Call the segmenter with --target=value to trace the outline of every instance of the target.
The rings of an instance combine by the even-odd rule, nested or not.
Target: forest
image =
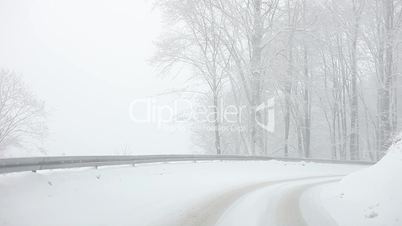
[[[198,94],[196,102],[209,106],[214,118],[207,122],[193,122],[192,135],[194,143],[212,153],[336,159],[345,160],[376,160],[381,159],[402,125],[399,121],[401,109],[399,105],[402,48],[401,43],[402,2],[397,0],[165,0],[160,0],[154,4],[163,13],[164,32],[157,42],[158,50],[151,62],[163,73],[182,71],[192,84],[188,89]],[[228,105],[247,109],[238,114],[235,121],[222,120],[219,115]],[[268,108],[260,109],[263,104],[274,100],[274,122]],[[267,130],[264,125],[275,123],[275,131]]]

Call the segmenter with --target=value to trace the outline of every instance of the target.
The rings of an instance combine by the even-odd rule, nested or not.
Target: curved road
[[[314,226],[307,224],[303,216],[300,206],[300,198],[303,193],[310,188],[321,184],[334,182],[339,180],[341,176],[337,175],[310,177],[264,182],[248,185],[230,190],[220,194],[216,194],[190,208],[180,218],[164,225],[187,226],[260,226],[264,225],[281,226]],[[317,216],[322,224],[328,226],[336,226],[335,222],[328,216]],[[325,214],[322,210],[320,214]]]

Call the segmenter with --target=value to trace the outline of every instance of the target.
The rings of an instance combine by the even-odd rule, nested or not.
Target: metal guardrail
[[[361,161],[344,161],[336,160],[314,159],[292,158],[280,158],[272,157],[250,156],[226,155],[148,155],[143,156],[82,156],[60,157],[45,157],[23,158],[0,159],[0,174],[16,172],[45,170],[54,169],[76,168],[85,167],[94,167],[118,165],[132,165],[144,163],[176,162],[187,161],[220,161],[218,160],[227,161],[264,161],[275,160],[291,162],[296,162],[300,161],[320,163],[347,164],[372,165],[375,162]]]

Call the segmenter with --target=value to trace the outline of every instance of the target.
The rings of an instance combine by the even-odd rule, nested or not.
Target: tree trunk
[[[351,88],[350,93],[351,91],[350,118],[350,123],[351,121],[350,128],[350,160],[357,160],[359,157],[359,105],[358,101],[357,80],[357,70],[358,72],[357,65],[357,45],[359,29],[359,16],[356,8],[355,1],[353,2],[354,20],[355,18],[354,24],[352,41],[351,52]]]
[[[304,75],[305,79],[304,90],[304,129],[303,134],[304,152],[305,156],[303,157],[310,158],[311,156],[310,150],[311,132],[311,113],[310,92],[310,79],[308,65],[308,55],[306,46],[304,44]]]
[[[284,121],[285,125],[284,136],[284,156],[287,157],[289,156],[288,144],[289,140],[290,128],[290,117],[291,111],[290,107],[291,103],[290,97],[291,93],[291,87],[290,82],[286,82],[290,84],[286,84],[285,87],[285,106]]]
[[[262,78],[261,64],[262,52],[263,27],[262,14],[262,0],[253,0],[254,13],[253,24],[253,31],[251,43],[252,47],[251,66],[251,72],[252,90],[253,94],[252,97],[251,120],[251,151],[253,155],[257,155],[257,148],[259,141],[258,139],[262,137],[258,134],[258,130],[256,122],[260,118],[260,114],[256,110],[256,109],[260,103],[260,97]]]
[[[392,128],[391,127],[391,94],[393,75],[393,12],[394,14],[393,5],[393,0],[383,0],[384,15],[385,33],[385,41],[384,45],[385,49],[385,57],[383,78],[381,80],[380,88],[379,92],[380,98],[380,113],[379,111],[380,119],[380,124],[379,128],[380,132],[379,142],[380,148],[380,152],[379,156],[380,158],[385,155],[386,150],[387,150],[391,143]]]
[[[221,145],[220,128],[219,118],[218,111],[219,106],[218,105],[218,94],[216,93],[214,93],[214,123],[215,129],[214,127],[215,133],[215,146],[217,154],[217,155],[221,155],[222,154]]]
[[[294,15],[292,15],[291,1],[288,0],[287,4],[288,16],[288,26],[290,27],[289,31],[288,40],[288,54],[287,58],[288,62],[287,75],[284,82],[285,107],[284,108],[284,135],[284,156],[287,157],[289,156],[289,140],[290,130],[291,100],[292,89],[293,69],[293,55],[294,29]]]

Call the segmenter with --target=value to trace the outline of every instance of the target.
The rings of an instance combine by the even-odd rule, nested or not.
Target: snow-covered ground
[[[323,186],[314,190],[321,193],[321,201],[326,210],[332,215],[332,218],[336,220],[339,226],[402,226],[402,141],[400,138],[390,149],[388,153],[378,164],[366,169],[352,174],[344,178],[341,182]]]
[[[219,220],[221,215],[233,215],[240,216],[236,212],[252,200],[265,201],[258,198],[263,196],[267,186],[281,180],[308,178],[317,181],[319,176],[334,176],[347,174],[365,168],[361,166],[306,163],[288,163],[276,161],[267,162],[210,162],[188,163],[148,164],[133,167],[127,166],[86,169],[44,171],[37,173],[32,172],[0,175],[0,226],[55,226],[71,225],[78,226],[109,226],[136,225],[140,226],[153,225],[161,226],[194,225],[206,225],[207,219]],[[251,193],[247,201],[240,198],[246,194]],[[225,205],[235,203],[234,207],[227,210]],[[222,219],[219,225],[227,225]],[[249,211],[249,217],[252,216],[253,209]],[[296,181],[291,183],[300,183]]]

